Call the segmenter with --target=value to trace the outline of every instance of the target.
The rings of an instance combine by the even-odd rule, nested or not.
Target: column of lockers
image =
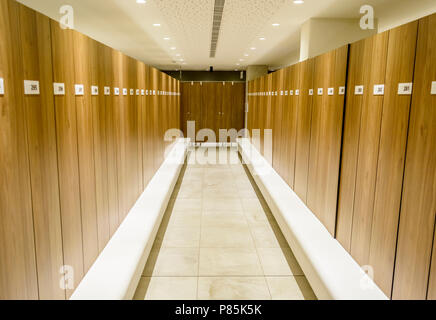
[[[5,45],[0,47],[0,77],[5,85],[0,94],[0,106],[2,135],[0,153],[0,299],[67,299],[124,218],[163,159],[163,132],[173,126],[178,127],[178,121],[153,121],[153,117],[168,119],[178,115],[179,99],[170,99],[168,93],[145,95],[148,88],[149,68],[143,64],[95,41],[75,31],[61,29],[58,23],[14,1],[0,2],[0,40]],[[170,87],[155,82],[155,90],[168,91]],[[61,286],[61,272],[67,272],[66,286]],[[156,106],[162,104],[163,97],[167,97],[165,110]],[[160,72],[156,70],[152,75],[160,77]]]
[[[436,141],[435,118],[436,71],[433,62],[436,56],[435,34],[436,14],[352,44],[284,69],[276,72],[275,79],[281,79],[284,72],[286,80],[278,80],[272,91],[285,88],[284,97],[273,102],[273,166],[329,230],[361,265],[367,265],[373,272],[375,281],[388,296],[397,299],[436,299],[435,243],[436,179],[436,158],[432,149]],[[269,94],[264,85],[270,79],[266,76],[252,81],[251,90],[255,94],[251,103],[249,118],[250,129],[263,129]]]

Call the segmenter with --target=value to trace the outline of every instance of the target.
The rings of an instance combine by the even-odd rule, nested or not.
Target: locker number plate
[[[432,82],[431,93],[432,95],[436,95],[436,81],[434,81]]]
[[[340,88],[339,86],[339,95],[345,95],[345,86],[341,86]]]
[[[4,79],[2,78],[0,78],[0,95],[4,95]]]
[[[99,90],[98,86],[92,86],[91,88],[91,92],[93,96],[98,96],[99,94]]]
[[[323,95],[323,88],[318,88],[318,95]]]
[[[411,95],[412,93],[412,88],[413,84],[411,83],[400,83],[398,89],[398,94],[401,95]]]
[[[355,95],[363,95],[364,91],[364,86],[362,85],[358,86],[355,86]]]
[[[24,90],[26,95],[39,95],[40,93],[40,88],[39,81],[33,81],[25,80],[24,83]]]
[[[54,83],[54,95],[65,95],[65,84],[63,83]]]
[[[333,96],[334,94],[334,88],[328,88],[328,94],[329,96]]]
[[[78,84],[76,84],[75,87],[75,95],[78,96],[83,96],[84,94],[84,85]]]
[[[385,87],[386,86],[382,84],[380,85],[374,85],[374,93],[372,94],[377,95],[384,95]]]
[[[111,95],[110,94],[110,87],[104,87],[104,94],[107,96]]]
[[[120,93],[120,89],[118,88],[114,88],[114,95],[118,96]]]

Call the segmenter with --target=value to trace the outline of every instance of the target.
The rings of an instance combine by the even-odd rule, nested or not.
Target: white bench
[[[238,149],[262,194],[267,202],[281,229],[309,282],[318,298],[324,300],[387,300],[386,296],[362,269],[350,255],[330,233],[256,149],[247,138],[238,139]]]
[[[72,300],[129,300],[133,298],[135,292],[155,239],[163,217],[186,157],[189,140],[178,139],[162,165],[152,179],[143,193],[83,279],[71,297]]]

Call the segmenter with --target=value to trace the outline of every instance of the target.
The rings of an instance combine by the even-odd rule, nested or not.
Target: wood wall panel
[[[409,124],[411,96],[398,96],[398,83],[412,83],[414,78],[414,69],[418,23],[414,22],[394,29],[389,32],[389,41],[386,72],[387,81],[383,106],[383,115],[381,127],[380,147],[377,170],[377,178],[375,186],[375,196],[369,250],[369,265],[373,266],[375,273],[375,281],[387,295],[391,297],[393,272],[394,268],[398,229],[398,219],[400,210],[404,172],[404,165]]]
[[[435,189],[436,183],[436,156],[434,149],[436,142],[436,96],[430,94],[431,83],[436,80],[436,67],[433,63],[436,59],[436,35],[434,31],[436,27],[436,14],[419,20],[414,83],[408,140],[400,218],[397,252],[393,290],[393,299],[426,299],[427,294],[432,250],[434,238],[434,232],[436,205]],[[431,283],[430,298],[434,298],[434,268],[430,277]]]
[[[296,142],[295,178],[294,185],[294,190],[301,199],[305,202],[307,201],[307,189],[308,173],[310,144],[310,139],[312,116],[312,100],[313,96],[309,95],[309,90],[313,88],[313,59],[309,59],[301,63],[300,68],[299,86],[300,95],[297,99],[298,116]]]
[[[21,74],[23,69],[17,44],[20,40],[17,23],[19,14],[13,3],[8,1],[0,1],[0,77],[4,79],[5,94],[0,96],[0,125],[1,129],[0,150],[0,277],[0,299],[38,299],[38,289],[32,211],[30,178],[29,171],[23,95],[23,86]]]
[[[56,145],[55,112],[52,87],[53,89],[51,46],[50,23],[48,18],[15,2],[11,2],[15,12],[20,13],[16,21],[19,26],[21,58],[23,67],[23,72],[20,76],[22,84],[25,79],[40,79],[40,96],[24,96],[24,106],[25,110],[28,141],[30,176],[32,191],[32,201],[34,225],[39,294],[39,299],[65,299],[65,290],[59,286],[60,275],[59,270],[63,264],[63,258],[58,173]]]
[[[91,95],[91,79],[90,70],[98,66],[91,65],[90,55],[96,48],[95,42],[91,42],[86,36],[77,32],[73,32],[73,48],[75,73],[74,83],[78,85],[83,85],[85,92],[83,96],[79,95],[75,96],[75,100],[77,120],[78,157],[79,165],[79,176],[81,207],[83,246],[84,272],[86,273],[92,265],[99,253],[98,246],[98,234],[97,219],[96,196],[95,162],[94,153],[94,142],[93,121]]]
[[[73,267],[74,273],[74,285],[77,285],[79,280],[84,276],[84,260],[82,242],[82,228],[79,167],[77,122],[75,94],[74,88],[75,82],[74,57],[74,50],[73,43],[74,31],[61,29],[58,23],[51,19],[52,53],[53,51],[53,81],[57,83],[64,83],[66,94],[63,96],[55,96],[56,126],[60,196],[64,258],[65,265]],[[67,298],[72,294],[73,290],[69,289],[67,292]]]
[[[273,117],[273,122],[272,126],[273,130],[273,166],[275,170],[279,172],[281,168],[281,161],[280,157],[281,149],[282,145],[284,142],[281,135],[281,130],[283,118],[283,104],[285,97],[284,93],[285,89],[284,86],[285,78],[285,74],[284,69],[279,70],[272,75],[276,78],[276,88],[278,92],[278,96],[275,100],[272,117]]]
[[[338,90],[339,86],[345,86],[347,66],[348,45],[340,48],[315,58],[314,98],[310,152],[307,205],[318,217],[333,236],[335,232],[337,197],[338,193],[340,158],[342,138],[342,129],[344,106],[344,96],[339,95]],[[334,95],[328,95],[327,90],[332,87],[335,88]],[[318,88],[323,88],[324,91],[322,95],[317,95]]]
[[[106,83],[105,72],[105,47],[101,44],[91,39],[87,40],[91,42],[89,56],[91,66],[95,66],[90,69],[90,82],[92,86],[98,86],[99,94],[96,96],[91,96],[91,102],[93,126],[94,146],[95,173],[96,193],[96,205],[97,223],[98,231],[97,235],[99,252],[103,250],[109,240],[111,235],[110,228],[109,189],[109,174],[108,165],[109,159],[108,149],[107,117],[108,107],[104,93],[104,86],[111,86]]]

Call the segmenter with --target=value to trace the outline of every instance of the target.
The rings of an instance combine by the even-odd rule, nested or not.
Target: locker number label
[[[385,87],[385,85],[383,84],[379,85],[374,85],[374,93],[372,94],[377,95],[384,95]]]
[[[318,95],[323,95],[323,88],[318,88]]]
[[[4,95],[4,89],[5,91],[4,86],[4,79],[2,78],[0,78],[0,95]]]
[[[329,96],[333,96],[334,94],[334,88],[328,88],[328,94]]]
[[[84,94],[84,85],[78,84],[76,84],[75,87],[75,95],[78,96],[83,96]]]
[[[120,89],[118,88],[114,88],[114,95],[118,96],[120,93]]]
[[[39,95],[40,93],[40,88],[39,81],[35,81],[25,80],[24,83],[24,90],[26,95]]]
[[[140,90],[138,88],[136,91],[136,95],[139,96],[140,94]]]
[[[145,90],[141,90],[141,95],[144,96],[145,94]]]
[[[314,89],[309,89],[309,95],[312,96],[313,96],[314,92]]]
[[[93,96],[98,96],[99,94],[99,90],[98,86],[92,86],[91,88],[91,92]]]
[[[360,86],[355,86],[355,95],[363,95],[364,91],[364,86],[362,85],[358,85]]]
[[[300,95],[300,90],[295,90],[295,95],[298,96]]]
[[[436,81],[433,81],[432,84],[431,89],[431,93],[432,95],[436,95]],[[0,86],[2,85],[0,80]],[[1,95],[1,91],[0,93]]]
[[[339,95],[345,95],[345,86],[341,86],[340,88],[339,86]]]
[[[128,95],[128,91],[125,87],[123,90],[123,95],[126,96]]]
[[[110,87],[104,87],[104,93],[106,96],[110,95]]]
[[[65,95],[65,84],[63,83],[56,83],[52,84],[54,85],[54,95]]]
[[[411,83],[400,83],[398,89],[398,94],[401,95],[411,95],[412,93],[412,88],[413,84]]]

